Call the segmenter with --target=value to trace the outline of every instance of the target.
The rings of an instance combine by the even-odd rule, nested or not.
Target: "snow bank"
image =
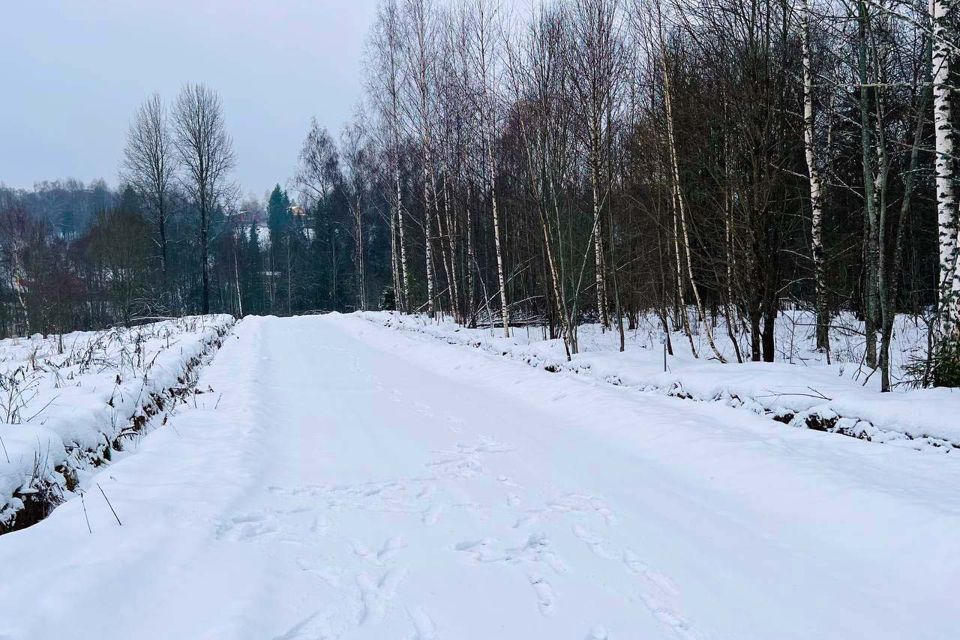
[[[203,356],[216,348],[235,321],[230,315],[213,315],[158,322],[132,328],[118,328],[95,332],[77,332],[62,336],[15,338],[0,341],[0,532],[25,526],[40,518],[77,487],[82,472],[110,460],[116,451],[123,451],[125,441],[142,433],[149,420],[188,387]]]
[[[512,337],[504,338],[501,329],[466,329],[446,320],[384,312],[367,312],[359,314],[366,320],[398,330],[423,334],[453,344],[470,346],[554,372],[565,371],[617,385],[699,401],[718,402],[764,415],[792,426],[833,432],[867,440],[918,449],[950,452],[960,447],[960,389],[911,389],[902,384],[895,393],[879,394],[879,376],[862,366],[862,345],[850,338],[857,331],[838,326],[834,331],[831,363],[813,348],[813,326],[797,311],[778,323],[779,362],[735,362],[733,344],[724,336],[718,341],[727,363],[707,358],[708,350],[695,342],[702,357],[694,359],[685,335],[678,332],[671,335],[675,356],[664,355],[663,333],[651,323],[628,333],[625,352],[620,353],[617,332],[601,332],[596,324],[579,327],[580,352],[568,362],[561,339],[548,339],[541,327],[514,327]],[[925,343],[925,335],[906,316],[898,319],[894,359],[896,376],[903,380],[905,367]]]

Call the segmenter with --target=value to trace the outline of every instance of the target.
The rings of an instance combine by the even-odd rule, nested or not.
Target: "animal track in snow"
[[[524,515],[517,519],[512,528],[518,529],[536,524],[541,521],[541,511],[531,510]]]
[[[602,625],[594,626],[586,637],[585,640],[608,640],[609,636],[607,630]]]
[[[284,633],[273,638],[273,640],[331,640],[336,637],[330,626],[327,618],[319,616],[321,612],[317,611],[301,620],[290,628]]]
[[[405,576],[407,569],[393,568],[384,573],[379,580],[375,581],[364,573],[359,574],[356,580],[361,593],[362,609],[359,621],[360,625],[369,624],[377,624],[383,620],[388,606],[395,596],[397,588]]]
[[[248,515],[237,516],[219,524],[216,530],[216,538],[247,542],[277,532],[280,528],[271,516],[264,514],[246,514]]]
[[[482,461],[485,454],[513,452],[513,448],[509,445],[480,435],[476,444],[458,443],[455,451],[443,451],[437,452],[444,456],[441,460],[426,464],[429,468],[434,469],[442,478],[463,478],[476,477],[484,472]]]
[[[675,596],[679,595],[679,590],[675,583],[666,575],[650,567],[638,556],[632,551],[628,549],[623,552],[623,561],[628,570],[638,575],[642,575],[666,594],[670,596]]]
[[[433,505],[424,511],[422,518],[423,523],[430,526],[435,525],[438,521],[443,508],[441,505]]]
[[[567,564],[550,549],[548,539],[543,533],[530,535],[525,543],[521,546],[505,548],[498,548],[496,538],[485,538],[478,540],[462,542],[454,546],[455,550],[469,554],[473,561],[477,563],[499,563],[512,564],[543,563],[550,567],[556,574],[565,574],[568,570]]]
[[[641,594],[641,598],[648,609],[655,618],[663,625],[669,628],[684,640],[698,640],[703,637],[697,630],[692,627],[688,620],[672,609],[664,605],[648,594]]]
[[[399,536],[395,536],[386,540],[379,551],[377,553],[377,560],[382,562],[391,559],[400,550],[406,547],[405,541]]]
[[[353,540],[351,544],[354,555],[361,559],[369,559],[373,556],[373,552],[362,542],[358,540]]]
[[[437,640],[436,626],[431,617],[420,607],[415,607],[407,610],[412,622],[415,630],[411,640]]]
[[[556,599],[554,591],[551,585],[541,576],[537,574],[530,574],[528,577],[537,597],[539,610],[545,616],[551,616],[555,614],[556,610]]]
[[[450,479],[477,477],[483,473],[484,469],[480,461],[479,456],[472,454],[466,454],[429,463],[426,465],[435,471],[439,477]]]
[[[302,571],[316,575],[324,582],[331,587],[336,588],[340,587],[340,576],[334,571],[325,567],[317,565],[306,560],[301,559],[297,561],[297,565]]]
[[[615,514],[601,498],[589,494],[569,493],[553,499],[547,505],[550,510],[563,513],[575,512],[588,513],[594,513],[602,517],[606,525],[616,525],[618,520]]]
[[[574,535],[588,546],[594,554],[603,559],[614,559],[614,555],[607,550],[605,546],[605,542],[603,538],[595,534],[588,529],[579,524],[574,524],[572,528]]]

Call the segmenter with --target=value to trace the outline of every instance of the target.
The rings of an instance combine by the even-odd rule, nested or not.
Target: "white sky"
[[[350,117],[361,94],[361,58],[366,35],[377,8],[374,0],[0,0],[0,182],[12,187],[29,187],[38,180],[72,177],[86,181],[102,177],[115,186],[126,131],[136,106],[156,90],[169,102],[185,82],[204,82],[220,93],[229,131],[233,138],[238,161],[234,176],[245,193],[263,194],[268,188],[293,176],[297,154],[313,115],[335,134]]]

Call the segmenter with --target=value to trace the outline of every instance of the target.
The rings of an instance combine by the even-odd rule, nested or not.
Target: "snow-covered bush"
[[[28,525],[42,517],[81,482],[84,471],[107,462],[146,429],[152,418],[174,404],[195,379],[195,369],[221,342],[235,320],[229,315],[213,315],[162,321],[131,328],[118,327],[103,331],[0,340],[0,532]]]

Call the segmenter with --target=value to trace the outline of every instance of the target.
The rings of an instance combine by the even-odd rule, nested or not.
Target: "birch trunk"
[[[476,303],[475,269],[476,261],[473,241],[472,218],[472,211],[471,207],[472,197],[472,182],[468,182],[467,201],[465,210],[466,220],[467,263],[466,265],[467,287],[466,298],[468,325],[471,329],[476,327],[476,314],[477,316]]]
[[[816,323],[816,347],[829,355],[829,330],[830,320],[827,305],[827,297],[823,237],[823,200],[822,185],[816,152],[812,62],[811,54],[810,33],[811,0],[805,0],[801,19],[802,55],[804,95],[804,141],[806,162],[808,170],[811,207],[811,249],[814,267]]]
[[[407,257],[404,224],[399,163],[398,157],[395,169],[396,193],[396,216],[399,241],[402,294],[400,301],[400,309],[403,311],[409,311],[409,273],[407,263]]]
[[[431,318],[435,316],[434,293],[434,280],[432,246],[432,217],[431,213],[432,207],[429,188],[430,182],[430,161],[429,140],[423,144],[423,183],[425,246],[425,264],[427,284],[427,312]]]
[[[953,171],[954,137],[952,126],[952,105],[950,79],[950,47],[946,40],[947,36],[949,0],[931,0],[929,5],[933,30],[931,57],[932,68],[935,147],[935,175],[939,240],[940,307],[942,330],[946,336],[956,333],[957,301],[960,294],[960,275],[957,271],[958,239],[958,215]]]
[[[356,242],[358,289],[358,300],[360,311],[366,311],[365,271],[362,212],[362,196],[358,194],[357,199],[355,212]]]
[[[865,205],[864,228],[864,255],[866,278],[864,283],[863,294],[865,310],[866,364],[873,369],[877,367],[875,310],[877,281],[876,256],[875,250],[877,245],[877,207],[872,156],[875,152],[873,138],[873,127],[870,120],[870,103],[867,52],[868,23],[869,17],[865,0],[858,2],[860,37],[858,59],[860,128],[861,128],[861,158],[864,181],[864,199]]]
[[[489,183],[498,281],[501,304],[501,320],[505,337],[509,337],[509,309],[503,263],[503,255],[499,222],[499,213],[497,193],[496,164],[494,152],[495,136],[495,98],[490,86],[491,81],[489,65],[491,64],[487,49],[490,43],[489,26],[487,22],[485,3],[479,3],[481,13],[478,17],[478,58],[482,91],[480,108],[481,126],[486,144],[486,159]]]
[[[594,230],[595,276],[598,318],[603,331],[609,327],[609,320],[607,310],[606,287],[604,275],[602,220],[602,209],[599,191],[600,176],[599,161],[599,141],[595,139],[596,134],[591,134],[591,178],[592,198],[594,222],[593,226]]]
[[[447,229],[446,228],[447,245],[449,253],[449,263],[448,274],[451,302],[451,308],[455,321],[459,324],[463,324],[462,306],[460,302],[457,267],[457,251],[456,240],[457,234],[456,219],[450,204],[450,193],[448,175],[448,169],[445,168],[443,180],[444,207]]]

